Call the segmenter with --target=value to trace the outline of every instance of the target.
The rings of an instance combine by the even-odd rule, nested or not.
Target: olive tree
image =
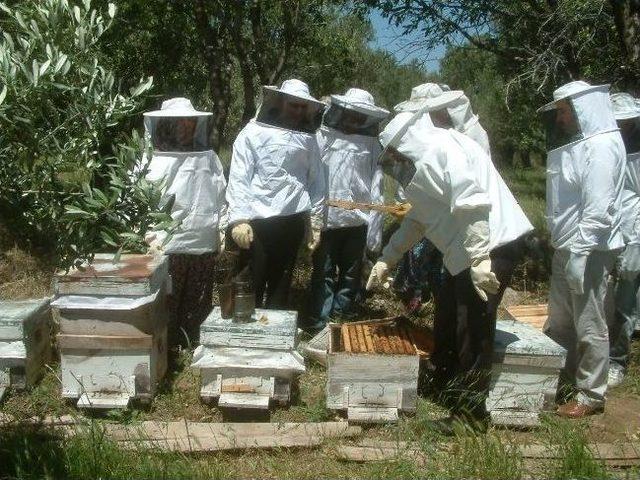
[[[99,45],[102,35],[112,27],[117,8],[110,3],[103,13],[91,7],[90,0],[28,0],[22,2],[0,3],[0,216],[0,220],[17,240],[54,254],[64,267],[97,251],[134,251],[142,249],[144,232],[153,224],[162,226],[170,221],[167,215],[156,212],[160,195],[158,186],[144,181],[143,142],[137,134],[125,134],[120,127],[123,120],[137,113],[142,98],[152,85],[152,78],[143,78],[128,92],[121,91],[118,80],[101,62]]]

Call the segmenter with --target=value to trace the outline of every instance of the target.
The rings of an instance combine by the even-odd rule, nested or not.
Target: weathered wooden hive
[[[13,301],[0,301],[0,400],[8,388],[22,389],[33,386],[43,375],[45,364],[52,360],[51,319],[49,303],[51,299],[46,298],[37,300]]]
[[[529,324],[511,320],[499,320],[497,324],[494,346],[494,360],[490,390],[486,405],[494,424],[525,426],[536,426],[539,422],[539,414],[546,409],[552,409],[554,405],[560,370],[564,367],[566,351],[546,335]]]
[[[168,311],[166,303],[170,282],[167,257],[148,255],[122,255],[117,263],[113,263],[113,254],[97,254],[91,264],[56,274],[55,284],[56,299],[52,303],[54,320],[59,324],[57,340],[61,358],[62,395],[67,398],[78,398],[78,408],[126,408],[132,398],[150,401],[155,391],[157,383],[163,376],[167,367],[167,335]]]
[[[359,422],[385,422],[396,421],[400,412],[415,412],[420,359],[432,351],[431,338],[411,326],[402,319],[397,320],[364,322],[329,325],[329,347],[327,357],[328,378],[327,383],[327,409],[346,410],[348,421]]]
[[[201,370],[201,396],[204,401],[212,401],[218,398],[218,407],[229,408],[267,409],[272,401],[284,406],[290,402],[291,383],[297,376],[305,371],[304,361],[295,349],[297,342],[297,311],[288,311],[255,309],[255,321],[244,323],[234,323],[232,319],[222,319],[220,307],[215,307],[200,328],[200,345],[194,352],[192,367]]]

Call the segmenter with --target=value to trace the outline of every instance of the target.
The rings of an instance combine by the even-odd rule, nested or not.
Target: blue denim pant
[[[615,363],[624,368],[627,368],[631,339],[638,320],[638,295],[640,287],[640,275],[633,280],[626,280],[622,278],[618,278],[615,288],[615,312],[612,318],[610,318],[609,330],[610,350],[610,361]]]
[[[363,259],[366,246],[367,234],[367,225],[330,229],[322,232],[320,244],[313,255],[313,271],[311,281],[311,298],[308,321],[304,328],[311,329],[322,329],[332,317],[344,317],[353,314],[353,305],[361,289]]]

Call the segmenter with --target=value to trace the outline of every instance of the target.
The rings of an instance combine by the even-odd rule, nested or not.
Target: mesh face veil
[[[318,102],[309,101],[303,98],[280,91],[275,89],[263,87],[262,94],[262,101],[255,118],[256,121],[271,126],[307,133],[314,133],[320,126],[322,115],[324,109],[323,105]]]
[[[576,112],[572,101],[569,97],[558,101],[542,111],[542,121],[546,135],[547,151],[550,151],[580,140],[584,138]]]
[[[211,135],[213,123],[212,116],[169,116],[165,117],[161,116],[155,116],[151,117],[145,117],[145,127],[150,136],[154,151],[167,152],[192,152],[210,150],[213,148],[211,142]]]

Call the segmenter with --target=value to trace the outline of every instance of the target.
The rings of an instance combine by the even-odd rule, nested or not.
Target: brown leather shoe
[[[559,406],[556,412],[558,415],[562,417],[577,419],[603,412],[603,407],[597,407],[584,404],[580,403],[575,400],[571,400],[563,405]]]

